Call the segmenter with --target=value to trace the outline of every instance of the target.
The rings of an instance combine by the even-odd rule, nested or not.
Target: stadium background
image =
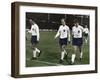
[[[31,26],[30,25],[29,21],[27,20],[32,19],[38,24],[38,25],[40,29],[58,29],[61,22],[60,21],[63,17],[66,21],[66,23],[70,28],[71,29],[73,25],[74,19],[78,19],[78,20],[81,26],[82,25],[84,28],[84,25],[87,25],[89,29],[89,15],[78,15],[64,14],[56,14],[42,13],[28,13],[30,12],[26,13],[26,28],[30,29]]]

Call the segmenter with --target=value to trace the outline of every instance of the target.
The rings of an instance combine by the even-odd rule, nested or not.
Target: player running
[[[31,25],[31,30],[27,31],[32,34],[31,38],[31,42],[33,51],[33,57],[31,58],[32,60],[36,59],[38,59],[36,58],[40,56],[41,52],[37,47],[36,47],[39,41],[40,36],[39,33],[39,28],[37,24],[31,19],[29,19],[29,21]],[[38,56],[37,57],[37,54],[38,52]]]
[[[84,30],[84,31],[85,43],[87,43],[88,42],[89,30],[86,24]]]
[[[63,63],[64,57],[66,55],[67,55],[66,49],[67,43],[67,41],[70,41],[70,30],[68,26],[66,24],[64,19],[61,19],[61,22],[62,26],[61,24],[58,30],[56,35],[55,36],[55,40],[59,35],[59,42],[61,50],[61,57],[59,62],[62,63]]]
[[[81,25],[80,26],[78,20],[75,20],[74,25],[72,28],[72,44],[74,49],[74,53],[72,54],[71,63],[72,64],[74,64],[76,55],[78,53],[77,50],[79,49],[80,56],[80,60],[82,60],[83,53],[82,50],[83,38],[82,40],[83,28]]]

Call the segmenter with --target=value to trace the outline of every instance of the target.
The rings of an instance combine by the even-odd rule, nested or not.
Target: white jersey
[[[89,32],[88,28],[84,28],[84,33],[86,34],[90,33]]]
[[[39,37],[39,28],[37,24],[35,24],[31,26],[31,30],[28,32],[32,33],[32,36],[37,36],[37,40],[39,40],[40,35]]]
[[[65,26],[61,25],[58,30],[57,34],[56,34],[55,38],[59,36],[61,39],[69,37],[67,36],[70,35],[70,31],[68,26],[66,24]]]
[[[83,28],[82,26],[78,25],[78,27],[74,26],[73,25],[72,32],[73,38],[82,38],[82,34],[84,29]]]

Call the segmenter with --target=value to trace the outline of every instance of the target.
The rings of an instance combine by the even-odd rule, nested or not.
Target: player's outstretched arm
[[[59,32],[58,31],[54,38],[55,39],[59,36]]]

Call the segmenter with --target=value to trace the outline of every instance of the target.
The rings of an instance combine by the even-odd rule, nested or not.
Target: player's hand
[[[32,33],[31,30],[28,30],[27,33]]]

